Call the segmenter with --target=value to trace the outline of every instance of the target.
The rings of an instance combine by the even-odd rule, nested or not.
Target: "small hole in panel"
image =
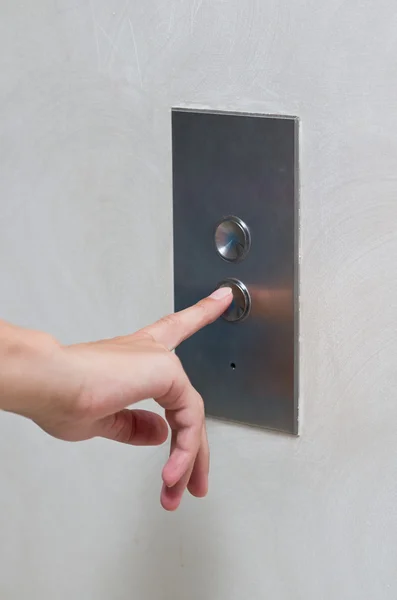
[[[236,369],[236,364],[233,362],[231,362],[230,365],[231,369],[234,370]]]

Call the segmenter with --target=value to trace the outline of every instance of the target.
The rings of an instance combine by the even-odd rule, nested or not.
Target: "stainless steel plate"
[[[175,109],[172,113],[174,209],[174,259],[175,309],[180,310],[194,303],[227,280],[241,281],[243,293],[250,303],[248,314],[239,321],[229,322],[226,315],[182,344],[177,352],[193,384],[203,396],[208,415],[297,434],[298,430],[298,140],[299,125],[297,118]]]

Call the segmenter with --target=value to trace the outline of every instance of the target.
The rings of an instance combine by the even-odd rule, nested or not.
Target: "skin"
[[[191,384],[179,360],[172,351],[182,342],[202,328],[216,320],[228,307],[232,299],[230,288],[222,288],[194,306],[164,318],[158,322],[131,335],[90,343],[63,346],[50,336],[39,332],[25,330],[0,321],[0,408],[27,417],[52,436],[67,441],[78,441],[101,437],[132,445],[158,445],[165,442],[171,428],[171,444],[170,455],[162,473],[163,485],[161,495],[162,507],[171,511],[178,507],[186,487],[195,497],[204,497],[208,490],[209,452],[206,433],[203,400]],[[129,407],[147,398],[154,398],[159,405],[165,409],[165,419],[158,414]]]

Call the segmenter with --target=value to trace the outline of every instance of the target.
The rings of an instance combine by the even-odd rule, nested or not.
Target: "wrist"
[[[23,329],[0,321],[0,409],[25,416],[32,417],[46,406],[51,399],[49,368],[56,354],[61,348],[54,338],[44,333]]]

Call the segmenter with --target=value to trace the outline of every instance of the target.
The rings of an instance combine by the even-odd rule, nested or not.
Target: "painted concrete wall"
[[[0,414],[0,597],[5,600],[109,600],[263,600],[395,600],[397,593],[397,274],[397,10],[392,0],[336,0],[328,3],[315,0],[126,0],[1,0],[0,5],[0,314],[9,321],[50,331],[65,343],[127,333],[172,309],[170,106],[178,105],[297,114],[302,118],[301,303],[301,395],[304,417],[302,436],[297,439],[216,423],[209,423],[212,458],[211,494],[206,501],[186,500],[178,514],[168,515],[159,508],[160,471],[168,448],[135,450],[100,440],[74,446],[50,439],[26,420]]]

